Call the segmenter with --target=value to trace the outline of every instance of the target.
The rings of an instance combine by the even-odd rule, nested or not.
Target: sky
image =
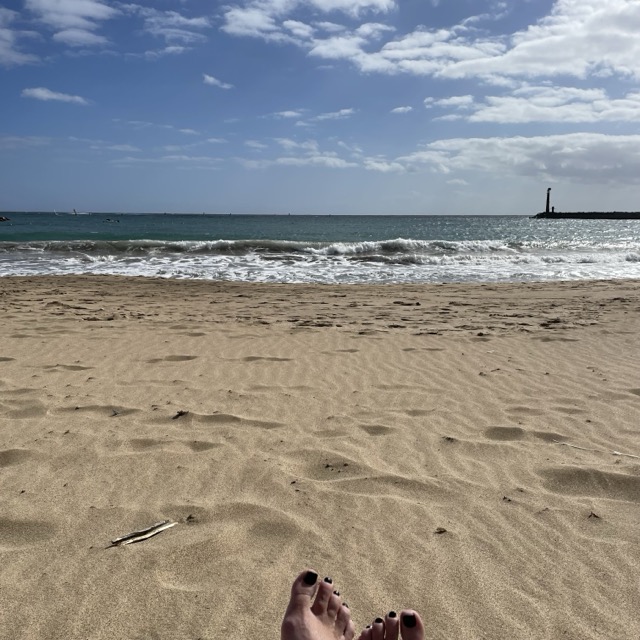
[[[55,210],[61,211],[340,214],[533,214],[544,209],[547,187],[556,210],[640,210],[640,4],[639,0],[185,0],[131,3],[101,0],[0,0],[0,210]]]

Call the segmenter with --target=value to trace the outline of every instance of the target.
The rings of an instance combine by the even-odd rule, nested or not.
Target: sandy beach
[[[274,285],[98,276],[0,278],[0,639],[5,640],[192,640],[276,638],[292,578],[307,565],[333,577],[359,628],[390,609],[413,608],[423,613],[430,639],[638,640],[640,625],[640,281],[611,281],[526,284],[360,285]],[[166,519],[178,524],[141,543],[107,548],[112,539]]]

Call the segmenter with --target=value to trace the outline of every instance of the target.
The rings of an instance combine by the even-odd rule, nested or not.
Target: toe
[[[384,620],[379,617],[374,620],[372,624],[372,640],[384,640],[385,632]]]
[[[385,617],[385,640],[398,640],[399,626],[399,619],[397,613],[394,611],[390,611]]]
[[[351,621],[351,615],[349,609],[343,603],[338,610],[336,621],[336,628],[343,637],[346,637],[348,628]]]
[[[347,626],[347,628],[344,634],[344,640],[352,640],[355,636],[355,626],[352,620],[349,620],[349,622]]]
[[[403,610],[400,617],[400,623],[402,640],[424,640],[424,627],[420,616],[414,610]]]
[[[327,612],[328,616],[332,619],[336,618],[341,608],[342,603],[342,599],[341,599],[338,591],[334,591],[330,597],[327,606]]]
[[[312,599],[318,587],[317,584],[318,576],[317,572],[308,569],[299,574],[292,585],[290,601],[287,610],[298,609],[306,609],[310,608]]]
[[[311,611],[317,616],[327,615],[327,611],[329,604],[329,602],[333,594],[333,588],[331,578],[326,578],[318,585],[315,598],[313,603],[311,606]]]
[[[372,640],[372,630],[371,625],[368,625],[361,633],[358,639],[359,640]]]

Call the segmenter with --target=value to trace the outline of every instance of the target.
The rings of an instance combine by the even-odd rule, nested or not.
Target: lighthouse
[[[548,214],[550,211],[550,196],[551,188],[547,188],[546,201],[546,207],[545,212]]]

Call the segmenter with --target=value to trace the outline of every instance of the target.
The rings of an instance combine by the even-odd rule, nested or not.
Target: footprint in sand
[[[33,457],[33,455],[29,450],[23,449],[9,449],[0,451],[0,468],[16,465],[21,463]]]
[[[524,406],[515,406],[506,410],[507,412],[516,416],[538,416],[543,414],[542,410],[530,407]]]
[[[540,470],[538,474],[543,478],[543,485],[549,490],[555,493],[596,498],[610,499],[636,503],[640,503],[640,477],[619,473],[607,472],[592,468],[576,467],[552,467]]]
[[[11,418],[24,419],[43,417],[47,412],[45,406],[40,401],[34,400],[22,400],[18,399],[12,400],[10,399],[6,402],[0,402],[0,413],[6,417]]]
[[[314,451],[300,451],[295,457],[295,461],[304,460],[302,464],[298,463],[298,477],[308,480],[320,482],[324,490],[333,491],[366,497],[390,497],[422,502],[424,500],[437,501],[449,499],[452,491],[446,487],[446,483],[436,478],[430,478],[425,480],[379,472],[371,467],[360,465],[351,459],[331,454]]]
[[[432,413],[434,409],[410,409],[405,412],[407,416],[416,417],[421,417],[426,416]]]
[[[531,434],[535,437],[546,442],[563,442],[568,440],[569,438],[563,435],[554,432],[532,431]]]
[[[192,412],[186,412],[177,419],[181,422],[193,422],[201,424],[226,425],[235,425],[241,427],[254,427],[266,429],[273,429],[285,426],[281,422],[269,421],[247,418],[230,414],[221,413],[207,414],[200,414]]]
[[[349,435],[348,431],[337,429],[323,429],[312,432],[317,437],[323,439],[328,439],[345,437]]]
[[[43,521],[13,519],[4,517],[0,519],[0,549],[5,550],[14,550],[34,545],[52,538],[57,529],[51,524]]]
[[[171,448],[175,447],[180,448],[186,447],[192,451],[199,453],[223,446],[218,443],[207,442],[203,441],[177,441],[164,439],[144,438],[137,438],[129,441],[132,448],[137,451],[146,451],[153,448],[162,447]]]
[[[189,361],[193,360],[197,358],[197,356],[187,355],[171,355],[159,358],[155,358],[145,361],[148,363],[171,362],[178,362]]]
[[[393,432],[394,430],[393,428],[382,425],[360,425],[360,428],[370,435],[377,436],[386,435]]]
[[[303,540],[313,549],[320,547],[322,543],[321,531],[314,526],[305,526],[304,522],[290,516],[283,510],[246,501],[238,502],[219,503],[211,510],[189,505],[167,506],[164,513],[184,523],[184,537],[171,546],[167,545],[157,562],[156,577],[163,588],[184,592],[202,589],[216,584],[215,578],[202,571],[202,557],[221,564],[231,563],[240,555],[250,564],[262,562],[266,556],[273,562],[278,563],[291,554],[291,545]],[[200,531],[197,525],[201,523],[215,522],[215,526],[205,526]]]
[[[524,429],[517,427],[501,427],[497,426],[495,427],[491,427],[485,430],[485,435],[488,439],[496,441],[508,441],[519,440],[525,437],[526,433]]]
[[[94,368],[94,367],[83,366],[79,365],[69,365],[58,364],[45,366],[42,369],[51,370],[79,371],[90,370]]]
[[[13,361],[16,359],[9,357],[0,357],[0,362],[8,362]]]
[[[519,427],[503,427],[497,426],[491,427],[485,430],[485,435],[488,439],[496,441],[509,441],[520,440],[524,438],[529,434],[535,437],[546,442],[560,442],[565,441],[569,438],[555,432],[535,431],[529,432]]]
[[[586,410],[574,407],[553,407],[553,411],[554,410],[560,413],[563,413],[567,415],[573,415],[582,414],[586,412]]]
[[[134,408],[121,407],[104,405],[87,405],[83,406],[78,406],[61,408],[56,411],[61,413],[76,412],[81,412],[96,413],[102,415],[107,415],[111,417],[121,417],[139,412],[140,412],[140,409]]]

